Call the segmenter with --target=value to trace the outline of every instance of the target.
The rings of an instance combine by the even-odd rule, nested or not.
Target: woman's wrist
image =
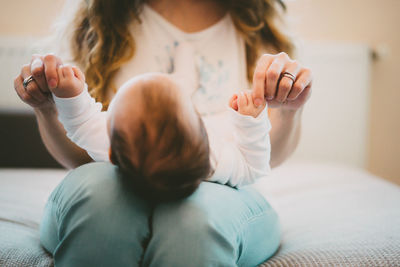
[[[303,110],[303,106],[297,109],[276,108],[272,108],[271,111],[272,113],[276,113],[279,118],[283,121],[285,122],[296,121],[300,119]]]
[[[40,107],[38,107],[34,108],[34,111],[37,117],[41,117],[46,118],[50,117],[57,116],[57,111],[56,107],[54,103],[50,103]]]
[[[303,108],[295,109],[274,108],[270,109],[270,113],[269,115],[272,126],[270,133],[271,147],[271,157],[270,164],[272,168],[279,166],[283,162],[291,155],[296,148],[300,137],[301,125],[301,116]]]

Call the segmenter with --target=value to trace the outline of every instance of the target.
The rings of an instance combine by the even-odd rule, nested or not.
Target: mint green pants
[[[52,193],[46,206],[41,226],[41,244],[54,256],[55,266],[93,266],[97,267],[104,266],[117,267],[133,266],[194,267],[205,266],[255,266],[266,260],[277,250],[280,240],[279,223],[275,212],[261,195],[251,188],[237,189],[209,182],[203,182],[195,193],[186,199],[169,203],[153,205],[138,197],[125,185],[120,178],[116,167],[108,163],[92,163],[80,167],[68,174]]]

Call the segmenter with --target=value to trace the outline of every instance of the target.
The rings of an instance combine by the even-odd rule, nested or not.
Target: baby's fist
[[[251,93],[252,92],[240,92],[238,95],[234,94],[231,99],[230,102],[230,107],[239,112],[240,114],[245,115],[252,116],[255,118],[260,114],[265,107],[266,103],[266,101],[264,101],[263,105],[262,105],[258,107],[253,103],[253,99]]]
[[[73,67],[69,65],[62,65],[58,67],[57,71],[59,79],[59,83],[57,87],[53,91],[54,95],[61,98],[70,98],[79,95],[84,89],[85,81],[85,77],[81,70],[76,67]]]

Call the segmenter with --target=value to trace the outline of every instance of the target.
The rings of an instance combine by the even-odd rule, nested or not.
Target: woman
[[[234,88],[247,88],[252,81],[254,103],[262,103],[262,98],[266,98],[270,107],[269,114],[272,126],[271,137],[271,167],[278,166],[295,150],[300,132],[300,118],[303,106],[310,95],[312,76],[310,70],[303,67],[285,53],[273,54],[282,51],[291,53],[292,45],[276,26],[279,9],[284,6],[281,1],[267,0],[242,1],[238,0],[216,1],[168,0],[133,1],[82,0],[72,23],[69,48],[72,59],[84,70],[92,96],[107,106],[113,95],[113,91],[129,77],[149,71],[173,71],[173,50],[182,41],[192,42],[198,53],[199,88],[194,98],[195,105],[203,116],[218,114],[218,108]],[[118,174],[112,164],[98,163],[83,166],[72,172],[53,193],[46,208],[41,230],[41,243],[54,255],[56,266],[90,266],[95,264],[105,266],[254,266],[269,258],[276,250],[279,244],[279,227],[276,214],[265,200],[252,189],[235,190],[228,187],[204,182],[193,195],[184,201],[154,206],[134,196],[119,184]],[[58,121],[55,107],[48,94],[49,88],[57,86],[56,68],[62,60],[56,56],[49,54],[44,56],[34,55],[31,64],[24,66],[15,81],[15,89],[22,100],[34,108],[43,140],[50,153],[67,168],[74,168],[91,161],[87,153],[72,143],[65,135],[65,131]],[[34,79],[27,80],[31,74]]]

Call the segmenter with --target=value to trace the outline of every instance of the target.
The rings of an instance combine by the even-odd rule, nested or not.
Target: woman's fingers
[[[34,54],[32,57],[31,64],[31,73],[35,80],[40,90],[44,93],[50,92],[49,91],[46,79],[45,77],[43,60],[41,55]]]
[[[22,86],[27,94],[28,94],[35,100],[40,103],[47,100],[47,96],[42,93],[37,84],[35,80],[33,80],[27,84],[26,88]],[[28,63],[27,65],[24,65],[21,71],[21,75],[20,75],[22,79],[25,79],[31,76],[31,67]]]
[[[296,98],[296,101],[298,101],[302,103],[305,103],[311,95],[312,86],[311,83],[309,85],[305,87],[301,94]]]
[[[32,106],[38,106],[39,104],[32,96],[28,94],[23,86],[23,78],[19,74],[14,80],[14,87],[17,94],[20,98],[23,101],[28,104]]]
[[[295,82],[292,86],[292,88],[288,96],[287,95],[287,100],[291,101],[297,98],[303,91],[306,87],[311,87],[311,83],[313,78],[312,75],[311,70],[307,68],[303,68],[298,75],[298,76]]]
[[[279,79],[282,72],[285,66],[289,60],[289,58],[286,53],[281,53],[279,54],[278,54],[269,67],[266,71],[265,92],[265,96],[267,100],[271,100],[275,98]]]
[[[247,98],[244,93],[245,92],[240,92],[238,96],[237,102],[238,106],[238,110],[239,112],[244,108],[246,107],[248,103]]]
[[[53,55],[50,54],[43,57],[39,55],[33,55],[30,64],[25,65],[22,67],[20,75],[17,76],[14,81],[14,87],[18,95],[24,102],[33,107],[43,107],[53,103],[50,95],[49,87],[53,86],[57,86],[58,81],[57,66],[61,63],[60,59]],[[34,78],[29,83],[24,86],[23,84],[24,80],[31,76]]]
[[[280,53],[276,55],[264,54],[257,63],[257,64],[253,78],[253,98],[254,104],[258,107],[264,102],[263,100],[259,101],[258,98],[265,98],[271,107],[279,107],[283,105],[288,108],[287,100],[291,102],[289,106],[299,107],[305,103],[297,100],[297,99],[307,87],[310,87],[312,82],[312,75],[310,70],[301,66],[297,61],[291,60],[289,56],[285,53]],[[310,94],[308,89],[306,100],[307,100]]]
[[[49,89],[53,89],[57,87],[58,83],[58,79],[57,70],[58,66],[62,64],[61,60],[53,54],[46,54],[43,60],[46,79]]]
[[[266,69],[268,69],[274,58],[273,55],[265,54],[258,60],[254,73],[253,80],[253,92],[252,94],[254,103],[256,106],[260,106],[264,102],[265,94]]]
[[[286,65],[280,77],[276,99],[279,103],[281,103],[285,102],[292,89],[294,84],[301,69],[300,63],[299,65],[297,61],[289,61]],[[288,75],[284,75],[285,72],[290,73],[288,74]],[[290,75],[291,74],[295,77],[290,77]]]

